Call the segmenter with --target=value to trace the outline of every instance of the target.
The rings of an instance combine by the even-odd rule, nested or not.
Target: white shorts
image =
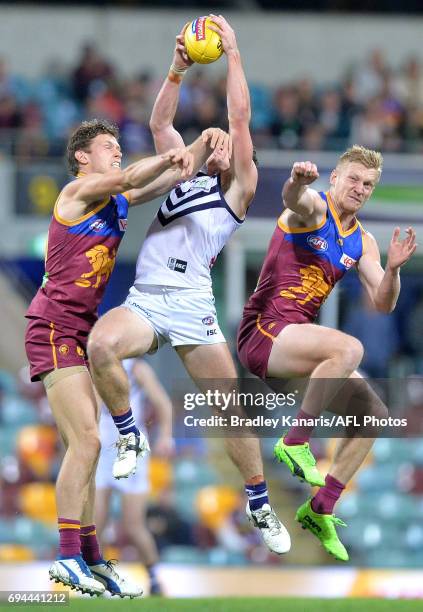
[[[118,480],[114,478],[112,473],[114,461],[117,455],[116,445],[102,445],[96,475],[96,488],[100,489],[105,488],[110,488],[122,494],[135,494],[148,493],[150,488],[149,483],[149,461],[148,456],[138,459],[136,472],[127,478]]]
[[[222,343],[226,341],[218,323],[213,294],[210,290],[199,290],[150,285],[140,285],[131,287],[128,297],[123,305],[133,311],[152,327],[156,335],[159,348],[168,342],[174,347],[184,345],[202,345]]]

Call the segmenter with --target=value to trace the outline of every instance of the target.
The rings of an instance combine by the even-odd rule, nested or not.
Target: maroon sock
[[[62,558],[69,558],[77,556],[81,554],[80,537],[80,521],[76,520],[58,517],[58,522],[60,543],[59,554]]]
[[[80,535],[81,537],[81,551],[83,558],[88,565],[94,565],[103,559],[100,551],[99,544],[96,534],[96,530],[95,525],[88,525],[86,526],[82,526]]]
[[[295,425],[290,428],[284,438],[284,443],[288,445],[295,445],[304,444],[305,442],[309,442],[312,432],[314,428],[314,425]],[[300,410],[295,418],[298,420],[308,420],[316,418],[300,409]]]
[[[314,512],[321,514],[332,514],[335,505],[346,486],[329,474],[327,474],[325,480],[325,486],[321,488],[313,498],[311,502],[311,506]]]

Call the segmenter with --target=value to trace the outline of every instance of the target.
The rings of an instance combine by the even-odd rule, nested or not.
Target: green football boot
[[[297,445],[288,445],[284,443],[284,437],[279,439],[274,448],[274,455],[280,462],[284,462],[288,467],[293,475],[308,483],[313,486],[317,486],[321,487],[325,485],[325,480],[323,476],[318,470],[316,466],[316,461],[309,447],[309,443]]]
[[[310,530],[320,541],[327,552],[337,559],[343,561],[348,561],[349,557],[348,552],[338,537],[335,526],[348,526],[341,519],[329,514],[321,514],[314,512],[311,506],[311,499],[308,499],[297,511],[295,518],[302,526],[302,528]]]

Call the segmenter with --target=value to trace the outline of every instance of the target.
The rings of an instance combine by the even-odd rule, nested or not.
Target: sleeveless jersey
[[[85,215],[74,221],[63,220],[58,214],[56,204],[49,229],[45,267],[45,273],[42,285],[31,303],[26,315],[29,318],[41,318],[70,329],[75,329],[85,332],[90,330],[97,319],[97,308],[102,298],[109,278],[113,270],[117,250],[126,230],[129,199],[128,193],[109,197]]]
[[[182,183],[172,190],[167,198],[162,204],[148,231],[138,257],[135,284],[163,285],[173,287],[207,289],[211,289],[211,279],[210,270],[218,255],[233,232],[239,228],[243,221],[236,216],[227,203],[221,190],[220,177],[216,175],[210,177],[199,172],[193,179]]]
[[[137,360],[136,358],[132,358],[123,360],[122,364],[128,376],[130,388],[130,404],[136,425],[145,433],[145,416],[144,414],[146,399],[145,393],[136,380],[132,372],[133,367]],[[102,449],[106,450],[115,443],[118,437],[118,433],[111,416],[104,403],[101,408],[100,425],[100,438],[102,442]]]
[[[280,218],[271,240],[262,268],[256,289],[245,306],[244,317],[264,315],[294,323],[305,323],[314,321],[318,314],[320,308],[334,286],[361,257],[363,248],[362,235],[364,231],[360,223],[356,220],[352,227],[346,231],[343,230],[329,193],[320,192],[320,196],[327,203],[327,210],[324,218],[318,226],[309,228],[290,228],[284,225]]]

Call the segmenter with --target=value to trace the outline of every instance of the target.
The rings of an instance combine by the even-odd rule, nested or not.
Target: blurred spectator
[[[357,142],[366,147],[379,150],[381,149],[383,142],[384,130],[382,104],[381,98],[377,96],[371,99],[361,112],[356,115],[352,122],[350,142],[352,144]]]
[[[197,525],[189,522],[181,517],[175,507],[175,502],[170,491],[162,495],[160,499],[155,503],[149,506],[147,513],[147,525],[149,530],[153,535],[160,553],[165,547],[173,545],[195,546],[195,529]]]
[[[73,73],[72,78],[74,95],[79,102],[84,102],[90,94],[94,94],[95,86],[111,80],[114,74],[112,67],[100,54],[96,47],[93,43],[88,43],[83,47],[79,63]]]
[[[379,50],[374,50],[369,57],[351,69],[347,67],[341,80],[325,89],[306,75],[300,75],[297,81],[275,83],[274,89],[259,83],[249,83],[253,112],[251,127],[255,146],[262,148],[321,150],[340,150],[355,142],[384,151],[423,152],[423,69],[419,60],[413,56],[398,70],[394,71]],[[102,55],[93,43],[88,43],[82,48],[77,67],[69,72],[53,58],[43,76],[33,82],[9,74],[5,60],[0,57],[0,112],[1,148],[12,153],[18,145],[19,153],[31,157],[61,156],[68,133],[75,124],[86,117],[101,116],[117,123],[121,129],[123,146],[130,156],[150,153],[154,149],[148,122],[158,85],[149,72],[125,79]],[[195,138],[203,129],[212,125],[227,127],[225,76],[211,78],[200,66],[195,66],[188,73],[181,88],[179,104],[175,124],[187,142]],[[22,136],[18,133],[24,125],[27,132]]]
[[[423,72],[421,64],[417,57],[411,57],[399,71],[398,71],[394,80],[394,89],[400,100],[406,105],[412,107],[423,107]]]
[[[299,114],[300,106],[300,102],[298,94],[294,85],[284,87],[280,87],[276,92],[274,100],[274,117],[271,127],[271,132],[278,142],[279,148],[288,149],[298,148],[302,131],[302,127]]]
[[[355,68],[353,76],[356,91],[359,100],[365,102],[377,96],[381,93],[383,86],[384,78],[388,70],[386,61],[381,50],[375,48],[371,53],[368,59]]]
[[[22,126],[22,116],[16,99],[13,95],[5,93],[0,99],[0,129],[15,129]]]

